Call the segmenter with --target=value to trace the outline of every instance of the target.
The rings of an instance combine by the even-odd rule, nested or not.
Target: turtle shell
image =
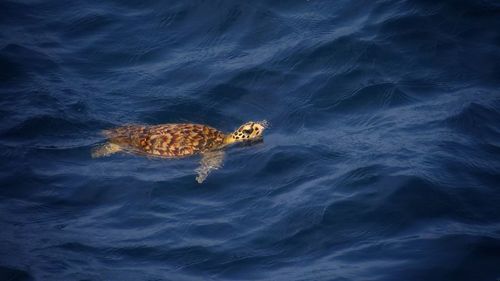
[[[195,124],[163,124],[151,126],[129,125],[120,127],[104,131],[110,142],[119,145],[122,149],[154,156],[165,157],[182,157],[216,149],[222,147],[224,143],[224,134],[216,129],[205,125]]]

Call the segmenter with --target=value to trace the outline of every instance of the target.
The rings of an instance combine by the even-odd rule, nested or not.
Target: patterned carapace
[[[125,150],[157,156],[170,157],[182,157],[205,152],[223,146],[225,135],[221,132],[209,126],[197,124],[164,124],[151,126],[130,125],[104,131],[105,136],[108,138],[110,142],[120,146]]]

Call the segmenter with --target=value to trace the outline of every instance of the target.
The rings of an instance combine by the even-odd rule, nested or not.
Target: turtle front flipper
[[[122,149],[119,145],[108,142],[107,142],[92,149],[91,154],[92,158],[96,158],[101,157],[108,156],[114,153],[121,151]]]
[[[222,163],[224,159],[225,153],[221,150],[216,150],[218,151],[214,151],[204,152],[200,161],[200,166],[195,170],[197,173],[196,181],[201,184],[207,177],[212,170],[216,170],[222,167]]]

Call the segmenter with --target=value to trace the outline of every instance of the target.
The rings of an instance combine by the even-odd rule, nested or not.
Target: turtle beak
[[[254,129],[258,129],[258,131],[257,136],[261,137],[262,136],[264,131],[269,125],[267,121],[263,120],[263,121],[254,122]]]
[[[259,129],[263,130],[262,131],[269,127],[269,122],[265,120],[261,120],[263,121],[259,121],[255,122],[255,125],[259,126]]]

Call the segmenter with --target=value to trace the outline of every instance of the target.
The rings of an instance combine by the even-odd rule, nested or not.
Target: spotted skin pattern
[[[150,126],[132,125],[124,126],[104,131],[104,135],[108,138],[109,142],[118,145],[125,150],[129,150],[136,153],[169,158],[175,158],[188,156],[201,153],[223,147],[225,135],[216,129],[205,125],[195,124],[164,124]]]

